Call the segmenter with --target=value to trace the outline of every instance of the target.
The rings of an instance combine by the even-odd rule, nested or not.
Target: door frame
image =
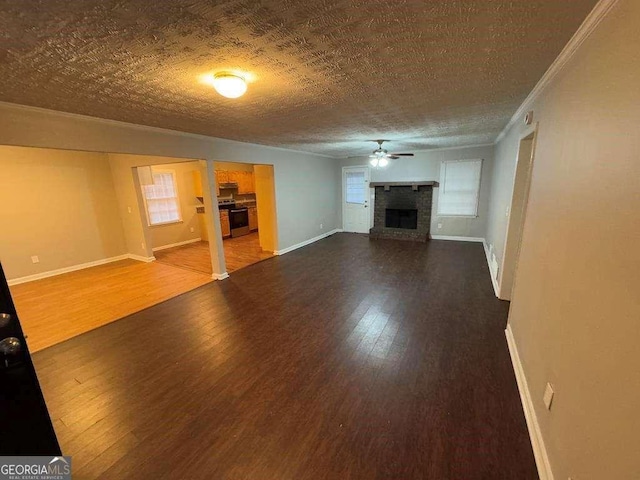
[[[518,141],[518,149],[514,174],[511,199],[509,210],[509,216],[505,233],[505,238],[499,278],[499,298],[503,300],[510,300],[515,286],[525,222],[529,204],[531,183],[535,158],[538,130],[538,121],[520,134]],[[513,220],[514,199],[520,179],[519,175],[526,175],[524,182],[520,186],[522,193],[521,212],[519,220]],[[522,158],[522,147],[525,140],[531,140],[531,151],[528,159]],[[528,161],[528,168],[523,171],[518,169],[523,161]],[[510,281],[505,282],[505,272],[508,268],[511,272]],[[513,228],[517,228],[516,232],[510,232]],[[512,237],[516,233],[516,239]],[[517,244],[512,243],[517,240]]]
[[[342,223],[342,230],[346,231],[345,227],[346,201],[346,179],[345,175],[346,171],[351,169],[366,170],[365,183],[367,183],[368,190],[370,190],[369,186],[371,179],[371,168],[367,165],[351,165],[349,166],[343,166],[341,174],[341,190],[342,194],[341,199]],[[371,199],[371,192],[367,191],[365,194],[365,205],[373,211]],[[367,214],[370,229],[371,227],[371,219],[373,218],[372,213]]]

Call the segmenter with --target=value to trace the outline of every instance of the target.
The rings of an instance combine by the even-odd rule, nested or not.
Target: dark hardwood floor
[[[225,281],[210,284],[35,354],[34,361],[64,454],[73,455],[74,479],[316,479],[457,479],[534,479],[538,478],[504,334],[508,304],[495,298],[481,244],[435,241],[425,244],[369,239],[363,235],[337,234],[315,244],[243,269]]]

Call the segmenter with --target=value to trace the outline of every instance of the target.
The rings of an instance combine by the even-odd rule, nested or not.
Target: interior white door
[[[369,189],[370,172],[368,167],[343,167],[343,230],[347,232],[362,233],[368,233],[370,220],[369,203],[370,194]]]

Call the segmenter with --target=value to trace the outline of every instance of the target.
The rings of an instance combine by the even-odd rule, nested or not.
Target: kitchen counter
[[[244,207],[249,208],[256,207],[256,201],[254,200],[247,200],[243,201],[241,200],[237,200],[235,203],[237,207]]]

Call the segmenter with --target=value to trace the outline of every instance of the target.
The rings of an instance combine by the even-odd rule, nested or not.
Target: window
[[[441,165],[440,184],[438,202],[438,215],[443,216],[477,216],[479,196],[482,160],[459,160],[455,161],[443,161]]]
[[[345,194],[347,203],[358,204],[365,204],[365,195],[366,191],[365,186],[365,171],[345,171],[346,179],[346,189]]]
[[[153,184],[149,185],[143,185],[142,190],[145,201],[148,223],[151,226],[178,222],[182,221],[175,177],[175,173],[171,171],[152,171]]]

